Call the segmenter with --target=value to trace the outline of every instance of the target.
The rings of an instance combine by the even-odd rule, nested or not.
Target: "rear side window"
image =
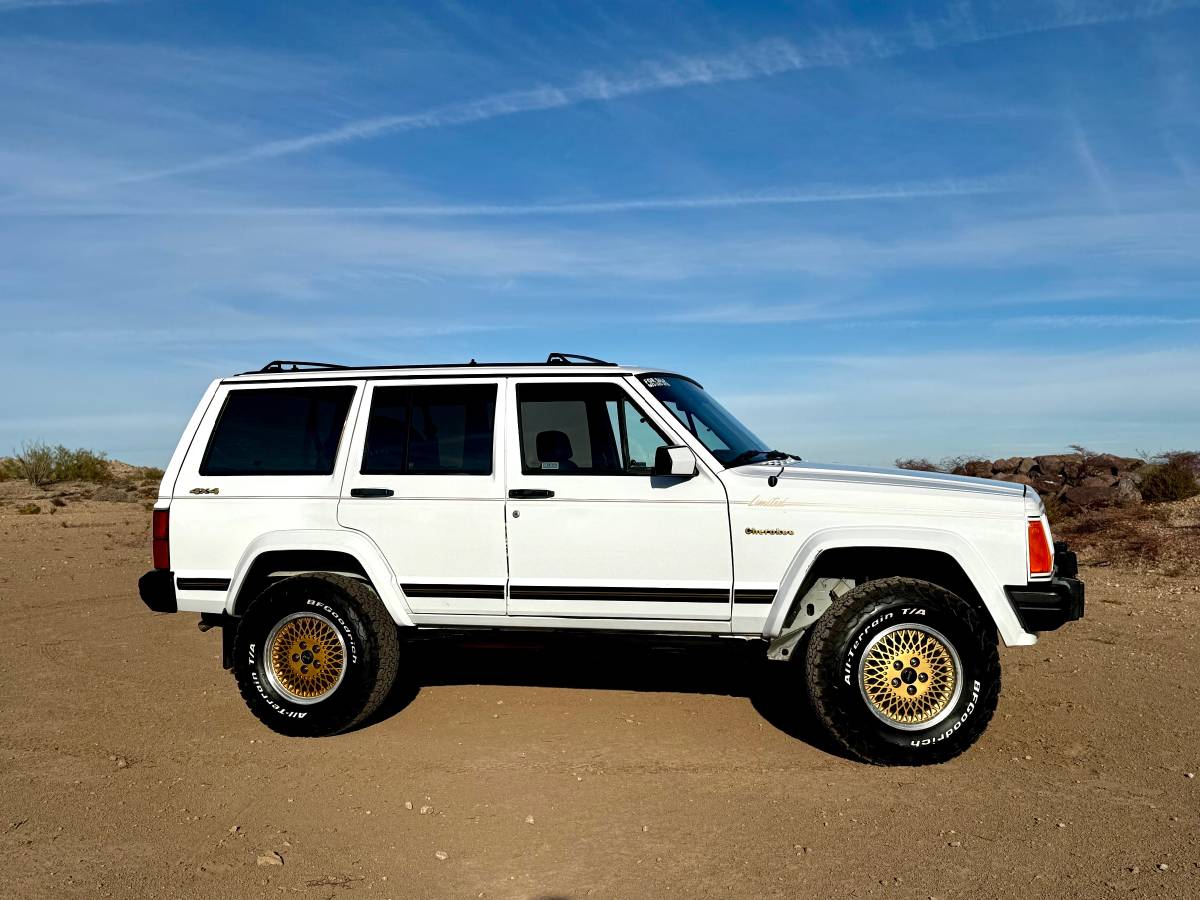
[[[328,475],[333,472],[341,433],[356,388],[352,386],[329,386],[268,389],[231,390],[216,424],[199,472],[206,476],[275,475]]]
[[[493,470],[493,440],[497,387],[493,385],[450,385],[446,386],[377,387],[374,391],[361,473],[383,475],[440,475],[447,474],[490,475]]]

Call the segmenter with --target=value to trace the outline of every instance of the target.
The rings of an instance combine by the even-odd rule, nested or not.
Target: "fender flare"
[[[773,601],[762,632],[764,638],[771,640],[781,635],[790,605],[809,571],[821,553],[831,549],[861,547],[905,548],[937,551],[951,556],[960,566],[977,591],[1006,646],[1028,646],[1036,643],[1037,637],[1024,630],[1004,591],[1003,586],[974,546],[959,534],[942,529],[914,527],[834,526],[814,532],[803,542],[790,563]]]
[[[414,626],[405,596],[394,574],[377,545],[362,533],[336,530],[282,530],[264,533],[250,542],[237,565],[226,598],[226,613],[231,614],[242,586],[254,563],[264,553],[275,551],[300,551],[311,550],[340,552],[354,557],[368,575],[374,588],[394,621],[401,627]]]

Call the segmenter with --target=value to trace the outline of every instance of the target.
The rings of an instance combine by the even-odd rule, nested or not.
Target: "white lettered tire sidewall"
[[[818,622],[808,651],[809,685],[815,711],[838,740],[856,756],[875,764],[914,765],[942,762],[960,754],[980,737],[995,710],[1000,686],[1000,672],[994,627],[960,597],[933,585],[900,578],[869,582],[843,596]],[[947,641],[958,661],[957,689],[948,706],[925,727],[896,727],[874,713],[861,685],[863,657],[874,639],[899,625],[932,632]]]
[[[257,718],[275,731],[294,736],[319,736],[337,733],[354,725],[375,710],[394,680],[399,649],[394,624],[384,611],[385,622],[379,620],[379,610],[364,609],[372,600],[383,609],[370,587],[341,576],[309,575],[284,579],[266,590],[252,602],[239,623],[235,645],[234,670],[244,701]],[[277,678],[268,671],[271,665],[269,637],[281,621],[297,614],[314,615],[336,630],[345,648],[343,674],[333,690],[318,699],[299,703],[281,688]]]

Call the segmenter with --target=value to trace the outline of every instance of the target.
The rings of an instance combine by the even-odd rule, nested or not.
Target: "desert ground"
[[[286,739],[264,729],[242,705],[230,674],[220,668],[218,632],[201,634],[194,615],[153,615],[137,600],[136,579],[149,566],[148,513],[137,499],[87,500],[8,482],[0,497],[0,897],[97,897],[630,898],[653,897],[1180,897],[1200,895],[1200,649],[1200,576],[1115,565],[1086,565],[1088,616],[1026,649],[1003,650],[1004,684],[998,715],[979,745],[947,766],[916,769],[877,769],[838,756],[808,719],[794,669],[758,661],[744,646],[634,647],[606,640],[521,642],[430,640],[408,649],[412,687],[400,688],[377,719],[356,732],[321,740]],[[32,497],[40,513],[17,513]]]

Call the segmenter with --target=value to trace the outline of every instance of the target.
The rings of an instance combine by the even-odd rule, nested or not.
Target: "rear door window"
[[[342,431],[356,386],[324,386],[230,390],[215,427],[200,468],[201,476],[291,475],[329,475],[333,472]]]
[[[495,385],[432,385],[406,387],[378,387],[374,390],[361,473],[381,475],[491,475],[493,468],[493,440],[497,389]]]

